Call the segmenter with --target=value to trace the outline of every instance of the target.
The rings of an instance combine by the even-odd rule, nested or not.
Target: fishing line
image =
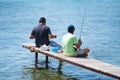
[[[87,0],[86,1],[85,7],[84,11],[82,23],[81,27],[80,34],[79,38],[81,39],[82,30],[84,25],[86,13],[87,5]]]

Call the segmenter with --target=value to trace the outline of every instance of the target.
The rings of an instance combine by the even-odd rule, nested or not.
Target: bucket
[[[59,49],[59,47],[55,46],[50,46],[50,52],[55,53],[57,53]]]

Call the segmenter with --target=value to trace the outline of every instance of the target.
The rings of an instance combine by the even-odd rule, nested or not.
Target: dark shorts
[[[75,47],[75,55],[74,53],[73,57],[79,57],[84,58],[88,56],[88,54],[83,54],[83,49],[79,49],[78,51]]]

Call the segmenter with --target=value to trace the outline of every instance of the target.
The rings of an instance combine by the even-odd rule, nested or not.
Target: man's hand
[[[78,43],[81,44],[82,44],[82,43],[81,39],[78,39]]]
[[[54,38],[57,38],[57,35],[54,35]]]

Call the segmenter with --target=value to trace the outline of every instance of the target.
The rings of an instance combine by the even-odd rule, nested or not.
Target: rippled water
[[[83,25],[82,37],[83,43],[82,47],[87,47],[91,49],[91,51],[88,57],[92,58],[113,64],[114,65],[120,66],[120,53],[120,19],[120,2],[119,0],[51,0],[0,0],[0,80],[113,80],[115,79],[109,77],[92,72],[75,66],[67,63],[63,63],[61,70],[59,68],[59,61],[52,58],[49,58],[49,68],[45,67],[44,59],[45,61],[44,55],[39,55],[39,68],[35,68],[34,63],[34,54],[25,49],[22,48],[22,43],[30,42],[34,42],[33,40],[29,40],[28,37],[33,27],[38,24],[38,19],[42,16],[46,17],[47,21],[47,25],[51,27],[52,33],[57,35],[58,37],[59,38],[53,40],[61,44],[61,39],[64,34],[67,33],[67,27],[70,23],[71,24],[75,25],[76,29],[75,34],[78,38],[79,36],[85,7],[86,1],[87,1],[87,7],[84,26]]]

